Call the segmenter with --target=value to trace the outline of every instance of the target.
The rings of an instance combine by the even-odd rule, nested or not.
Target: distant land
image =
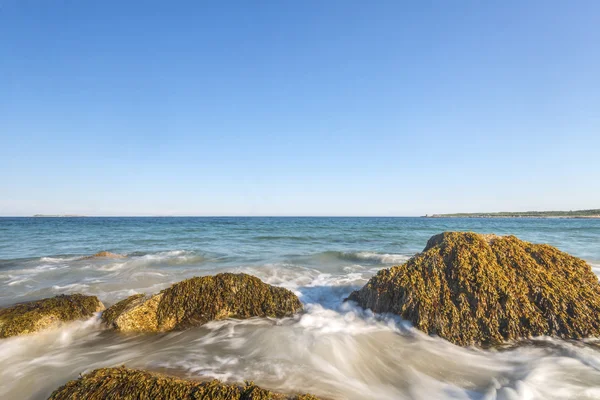
[[[502,212],[480,213],[464,213],[438,214],[426,215],[427,218],[600,218],[600,209],[591,209],[587,210],[565,211],[538,211],[516,212]]]
[[[40,214],[36,214],[32,216],[34,217],[51,218],[67,218],[82,217],[86,217],[82,215],[73,215],[69,214],[61,215],[50,215]]]

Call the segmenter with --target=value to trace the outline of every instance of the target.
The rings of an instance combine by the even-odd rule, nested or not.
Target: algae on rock
[[[256,277],[245,274],[222,273],[214,276],[195,277],[175,284],[157,294],[149,296],[134,295],[110,307],[102,316],[103,321],[117,330],[127,332],[155,332],[185,329],[189,327],[201,325],[212,320],[219,320],[228,318],[273,317],[279,318],[292,315],[302,310],[302,305],[297,296],[287,289],[266,284]]]
[[[69,382],[55,391],[50,395],[49,400],[109,400],[113,399],[164,400],[179,399],[232,400],[319,400],[316,396],[306,395],[288,396],[263,389],[249,382],[242,386],[224,384],[216,380],[203,382],[172,377],[156,373],[120,367],[118,368],[104,368],[95,370],[75,380]]]
[[[9,307],[0,309],[0,338],[4,338],[8,337],[36,332],[53,326],[61,322],[67,322],[90,317],[96,312],[104,310],[104,305],[94,296],[87,296],[80,294],[74,294],[70,295],[61,295],[51,298],[17,304]]]
[[[104,311],[101,316],[102,321],[110,325],[112,325],[117,317],[119,317],[123,312],[126,309],[133,303],[139,302],[139,300],[146,297],[142,294],[135,294],[113,305]]]
[[[437,335],[459,345],[492,345],[503,341],[544,335],[575,339],[600,335],[600,285],[596,276],[586,262],[548,245],[527,243],[513,236],[484,235],[468,232],[446,232],[430,238],[423,252],[416,255],[404,264],[380,271],[361,289],[352,293],[348,299],[379,313],[387,312],[396,314],[413,323],[415,327],[427,333]]]

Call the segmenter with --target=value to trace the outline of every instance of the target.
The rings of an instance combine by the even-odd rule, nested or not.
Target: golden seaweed
[[[69,295],[61,295],[51,298],[17,304],[9,307],[0,309],[0,338],[4,338],[8,337],[36,332],[47,328],[62,322],[72,321],[91,317],[94,313],[104,309],[103,304],[94,296],[88,296],[80,294],[73,294]]]
[[[157,294],[150,296],[134,295],[110,307],[101,318],[110,326],[120,331],[139,332],[158,332],[183,329],[204,324],[210,321],[230,318],[245,319],[252,317],[273,317],[280,318],[292,315],[302,310],[302,304],[296,295],[287,289],[266,284],[256,277],[245,274],[222,273],[214,276],[195,277],[175,284]]]
[[[493,345],[506,341],[545,335],[568,339],[600,336],[600,285],[596,276],[586,262],[548,245],[527,243],[513,236],[482,235],[470,232],[446,232],[431,238],[423,252],[416,255],[404,264],[380,271],[361,289],[352,293],[348,299],[377,313],[394,313],[411,322],[417,328],[429,334],[436,335],[458,345]]]
[[[252,382],[247,382],[243,385],[231,385],[222,383],[218,380],[204,381],[198,381],[167,376],[162,374],[123,367],[97,369],[75,380],[70,381],[55,391],[50,395],[49,400],[109,400],[113,399],[126,400],[174,400],[178,399],[231,400],[319,400],[316,396],[308,395],[288,396],[263,389],[257,386]]]

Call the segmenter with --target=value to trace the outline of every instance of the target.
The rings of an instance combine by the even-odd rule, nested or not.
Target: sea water
[[[596,273],[600,273],[600,220],[572,219],[451,219],[409,218],[0,218],[0,306],[67,293],[95,294],[108,306],[134,293],[154,293],[182,279],[225,272],[243,272],[258,276],[263,281],[295,291],[305,305],[305,312],[292,318],[217,321],[187,331],[150,335],[122,335],[106,330],[95,317],[34,335],[0,340],[0,399],[44,399],[63,383],[95,368],[121,365],[159,371],[190,378],[216,378],[230,382],[250,380],[263,387],[288,393],[305,392],[332,399],[599,399],[600,395],[600,349],[596,340],[574,341],[538,338],[521,345],[489,350],[458,347],[436,337],[425,335],[395,316],[377,315],[342,301],[352,291],[360,287],[380,269],[400,264],[422,249],[431,235],[451,230],[515,235],[530,242],[547,243],[588,261]],[[125,254],[125,258],[80,259],[102,250]]]

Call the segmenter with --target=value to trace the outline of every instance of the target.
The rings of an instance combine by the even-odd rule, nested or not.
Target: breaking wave
[[[371,252],[367,251],[355,252],[327,251],[325,252],[319,253],[314,256],[316,259],[323,260],[333,260],[355,262],[360,263],[383,264],[401,264],[408,260],[410,256],[403,254],[392,254]]]

